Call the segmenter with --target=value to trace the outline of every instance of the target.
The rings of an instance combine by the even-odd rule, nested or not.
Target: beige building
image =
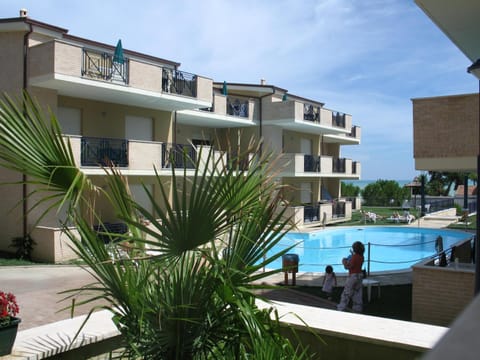
[[[360,144],[360,128],[352,125],[352,116],[325,108],[323,103],[290,94],[285,90],[265,83],[255,84],[216,83],[208,77],[181,71],[180,63],[124,49],[122,55],[114,46],[70,35],[67,30],[31,19],[22,10],[19,17],[0,19],[0,91],[19,97],[23,89],[28,90],[45,109],[50,109],[58,118],[65,138],[70,141],[78,166],[97,184],[102,185],[104,171],[99,167],[107,158],[113,161],[128,178],[134,198],[147,208],[151,206],[140,184],[146,184],[155,195],[159,195],[154,176],[154,167],[167,185],[171,174],[170,157],[185,151],[195,160],[201,147],[213,147],[217,157],[229,158],[230,144],[238,144],[244,150],[251,137],[264,140],[264,146],[280,158],[279,182],[290,185],[291,190],[285,193],[285,205],[299,226],[324,222],[342,221],[351,218],[352,202],[340,198],[340,183],[342,179],[360,179],[360,163],[341,157],[341,146]],[[0,250],[7,250],[12,238],[31,233],[37,244],[33,254],[36,259],[59,262],[73,257],[60,226],[61,213],[51,214],[39,223],[35,223],[41,208],[28,213],[30,203],[18,204],[31,189],[12,185],[0,188],[2,203]],[[117,222],[114,216],[101,201],[97,206],[103,222]],[[0,173],[2,181],[19,181],[22,175],[2,169]],[[174,166],[184,167],[179,156]],[[193,174],[193,161],[186,174]]]

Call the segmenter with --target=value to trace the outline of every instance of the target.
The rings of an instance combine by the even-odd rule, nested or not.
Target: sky
[[[172,0],[81,0],[0,0],[0,18],[17,17],[21,8],[27,9],[29,18],[67,29],[69,34],[114,45],[121,39],[123,48],[182,63],[180,70],[205,76],[217,81],[259,83],[262,78],[269,84],[286,89],[292,94],[325,103],[326,108],[352,115],[354,125],[361,127],[361,145],[342,146],[341,156],[361,162],[361,180],[408,180],[422,173],[414,168],[413,140],[412,98],[474,93],[478,92],[478,82],[465,71],[471,63],[411,0]]]

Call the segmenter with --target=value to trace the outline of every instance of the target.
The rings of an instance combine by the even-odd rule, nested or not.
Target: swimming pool
[[[405,227],[370,227],[357,227],[341,228],[330,230],[324,230],[308,233],[290,232],[285,235],[276,247],[271,250],[270,255],[296,244],[289,252],[299,255],[299,272],[324,272],[325,266],[330,265],[334,266],[334,271],[339,273],[346,272],[341,263],[341,259],[349,255],[349,250],[353,242],[360,241],[365,244],[365,261],[364,268],[367,268],[368,246],[370,242],[370,272],[403,270],[424,259],[436,254],[435,244],[436,238],[440,235],[443,239],[443,248],[446,250],[459,241],[472,238],[472,234],[460,231],[440,229],[432,229]],[[268,267],[277,268],[281,267],[282,260],[278,259]]]

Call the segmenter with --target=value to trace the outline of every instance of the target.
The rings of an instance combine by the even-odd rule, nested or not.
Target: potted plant
[[[18,328],[18,325],[21,321],[21,319],[16,317],[19,311],[19,308],[15,296],[11,293],[6,293],[0,290],[0,356],[10,354],[15,340]]]

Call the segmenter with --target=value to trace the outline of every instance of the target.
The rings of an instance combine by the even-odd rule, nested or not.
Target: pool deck
[[[379,282],[380,286],[391,285],[397,285],[410,284],[412,281],[412,274],[410,269],[405,271],[400,271],[371,273],[368,278]],[[456,221],[449,218],[443,218],[439,217],[426,220],[428,219],[421,218],[414,221],[410,224],[399,225],[403,227],[414,227],[440,229],[445,228]],[[322,286],[323,282],[323,273],[303,272],[299,272],[296,276],[296,285],[305,286]],[[284,283],[284,273],[280,273],[267,278],[262,281],[269,284],[277,284]],[[324,229],[320,226],[312,226],[299,229],[300,232],[312,232]],[[347,274],[345,273],[337,273],[338,286],[344,286]],[[291,274],[289,274],[289,284],[291,284]],[[392,226],[398,225],[398,224],[392,224]],[[371,227],[376,225],[367,225]],[[359,223],[359,226],[364,224]]]
[[[261,292],[266,298],[276,301],[280,301],[335,310],[337,304],[331,301],[298,291],[291,288],[283,288],[276,290],[265,290]],[[403,285],[412,283],[412,274],[411,270],[405,270],[403,271],[395,271],[372,273],[368,276],[368,280],[373,280],[374,286]],[[324,273],[302,272],[296,273],[296,285],[303,286],[321,287],[323,284]],[[448,219],[435,218],[427,220],[422,218],[414,221],[410,224],[405,224],[400,226],[412,227],[431,228],[445,228],[455,221]],[[262,280],[263,283],[274,285],[285,284],[285,278],[284,273],[279,273],[268,277]],[[346,273],[337,273],[337,280],[338,286],[344,286],[347,275]],[[323,227],[308,227],[298,230],[304,232],[320,231]],[[292,285],[292,274],[288,274],[288,284]]]

